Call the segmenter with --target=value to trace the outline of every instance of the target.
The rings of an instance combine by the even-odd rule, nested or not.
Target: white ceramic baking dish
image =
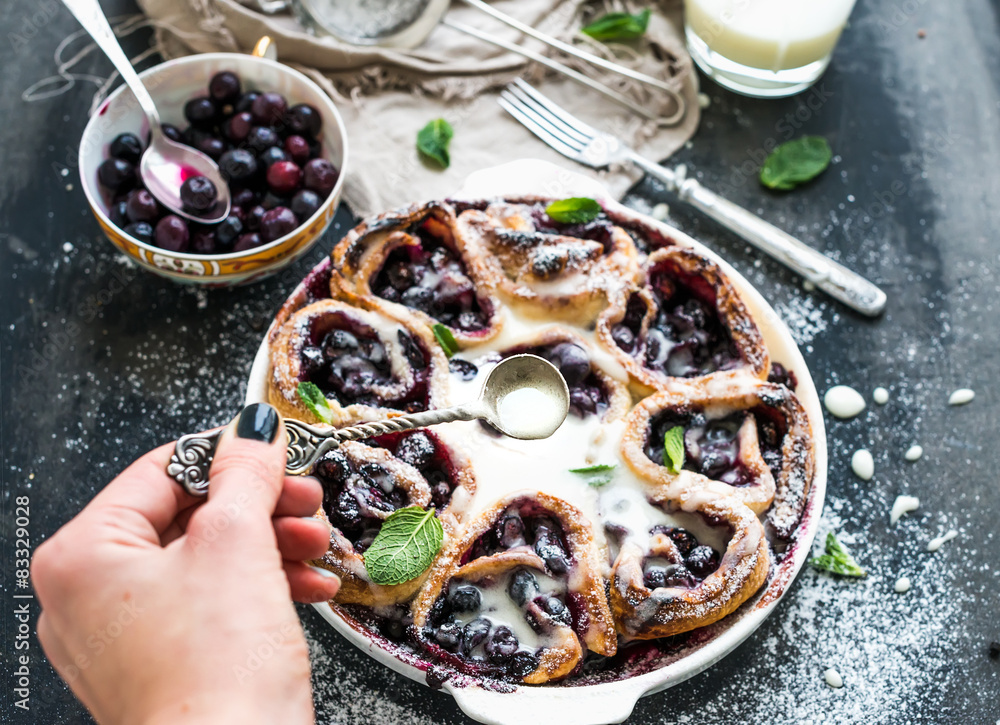
[[[798,380],[796,393],[810,417],[815,445],[815,475],[796,540],[760,592],[731,615],[702,631],[705,636],[694,637],[673,657],[658,669],[617,681],[591,685],[520,686],[508,694],[446,681],[442,688],[451,694],[464,712],[477,721],[493,725],[519,725],[540,721],[552,725],[600,725],[625,721],[640,697],[667,689],[710,667],[742,643],[772,612],[806,560],[817,530],[824,499],[827,470],[826,438],[819,398],[805,362],[791,335],[772,307],[737,271],[704,246],[674,228],[619,205],[596,180],[540,160],[519,160],[472,174],[454,198],[472,199],[535,194],[552,197],[585,196],[596,198],[628,218],[637,219],[718,262],[747,302],[760,328],[772,359],[794,372]],[[320,614],[345,638],[386,666],[417,681],[426,682],[426,670],[403,661],[359,630],[327,603],[315,605]],[[246,403],[266,401],[269,367],[266,337],[251,367]]]

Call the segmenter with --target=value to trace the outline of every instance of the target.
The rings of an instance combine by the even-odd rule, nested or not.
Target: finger
[[[273,518],[273,522],[277,546],[284,560],[306,560],[320,558],[329,548],[331,528],[327,523],[319,519],[311,518],[307,519],[291,516]]]
[[[257,403],[246,407],[234,423],[227,428],[220,439],[209,474],[209,500],[189,523],[189,531],[196,522],[226,520],[227,524],[221,531],[220,542],[251,543],[261,537],[270,538],[271,518],[285,481],[286,437],[283,424],[276,410],[266,403]]]
[[[274,516],[308,516],[314,514],[319,508],[322,502],[323,490],[319,481],[315,478],[295,476],[285,476],[284,485],[274,511]]]
[[[340,587],[340,579],[332,572],[316,567],[309,566],[299,561],[284,561],[283,565],[290,587],[293,600],[303,603],[317,603],[330,600],[335,596]]]
[[[189,494],[165,472],[176,443],[170,443],[159,447],[139,458],[109,484],[86,506],[77,519],[85,521],[110,511],[114,513],[108,520],[149,542],[161,545],[160,535],[168,529],[179,513],[194,506],[202,500]]]

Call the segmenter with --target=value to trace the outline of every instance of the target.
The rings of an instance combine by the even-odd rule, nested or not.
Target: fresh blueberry
[[[207,129],[212,127],[217,119],[217,111],[215,106],[209,98],[193,98],[186,102],[183,110],[184,116],[191,124],[201,128]]]
[[[468,361],[457,358],[451,358],[449,361],[449,370],[453,373],[459,376],[462,381],[472,381],[478,374],[478,369],[476,365]]]
[[[135,134],[126,132],[115,137],[111,143],[109,149],[110,156],[116,158],[126,161],[132,164],[138,164],[141,158],[143,151],[143,147],[141,141]]]
[[[198,212],[203,212],[212,208],[218,197],[218,191],[213,183],[209,178],[202,176],[194,176],[185,180],[180,187],[180,198],[185,208]]]
[[[214,254],[216,250],[215,236],[213,231],[208,227],[192,228],[190,238],[190,251],[199,254]]]
[[[172,252],[182,252],[186,250],[189,244],[190,234],[186,222],[177,215],[170,214],[160,219],[155,228],[154,237],[156,246]]]
[[[307,189],[301,189],[296,193],[292,199],[290,208],[300,220],[306,220],[313,216],[320,208],[322,201],[316,193]]]
[[[119,199],[112,202],[108,211],[109,218],[114,225],[121,228],[130,223],[127,216],[127,199]]]
[[[249,130],[246,140],[246,144],[255,152],[259,154],[268,148],[280,144],[280,139],[277,133],[272,129],[265,126],[255,126]]]
[[[222,71],[215,74],[211,79],[209,83],[209,94],[212,100],[221,105],[233,103],[237,101],[240,95],[241,87],[240,79],[235,73],[228,71]]]
[[[112,158],[107,158],[98,168],[98,180],[103,186],[112,191],[118,191],[128,187],[134,180],[134,165],[122,159]]]
[[[278,146],[272,146],[262,152],[258,155],[258,160],[264,168],[269,168],[275,163],[281,161],[289,161],[290,157],[288,153]]]
[[[184,136],[181,130],[176,126],[169,124],[161,124],[161,130],[164,136],[172,141],[179,143],[185,143]]]
[[[520,516],[514,514],[506,517],[500,522],[498,534],[498,540],[501,546],[508,549],[523,545],[526,543],[524,536],[524,523]]]
[[[234,110],[239,113],[244,112],[250,112],[252,107],[253,103],[260,94],[254,91],[250,91],[242,95],[236,103]]]
[[[145,189],[140,189],[132,192],[128,195],[126,206],[126,213],[127,217],[130,222],[152,222],[157,219],[159,212],[159,208],[157,203],[153,196]]]
[[[324,159],[317,158],[309,161],[303,169],[303,183],[305,187],[314,191],[324,198],[330,194],[338,181],[338,172],[330,162]]]
[[[258,166],[256,158],[249,150],[237,148],[224,152],[219,160],[220,170],[224,177],[231,182],[243,182],[248,180],[257,172]]]
[[[298,104],[290,109],[288,113],[288,126],[294,134],[315,138],[318,134],[322,126],[322,120],[318,111],[313,107],[307,104]]]
[[[234,244],[243,231],[243,225],[240,219],[236,216],[231,214],[217,226],[215,233],[215,239],[219,247],[225,250],[230,249]]]
[[[288,153],[292,160],[301,165],[310,159],[310,147],[308,141],[303,137],[299,135],[290,135],[285,139],[284,146],[285,151]]]
[[[302,171],[294,162],[283,160],[272,163],[267,171],[267,183],[274,193],[285,196],[293,194],[301,184],[302,178]],[[280,153],[285,154],[279,148]]]
[[[244,252],[261,246],[265,244],[258,233],[247,233],[240,236],[231,251],[234,252]]]
[[[263,218],[267,211],[262,205],[257,204],[253,206],[248,210],[244,219],[244,227],[251,232],[259,230]]]
[[[571,620],[570,611],[562,601],[555,596],[546,597],[539,603],[543,611],[553,619],[566,625],[571,625]]]
[[[231,203],[234,208],[245,210],[253,206],[257,200],[257,196],[252,190],[244,188],[233,193]]]
[[[152,243],[154,235],[154,230],[152,225],[147,222],[136,222],[123,227],[125,232],[136,239],[147,244]]]
[[[273,241],[294,231],[298,225],[298,221],[292,211],[286,207],[278,206],[266,212],[261,220],[260,227],[261,237],[265,243]]]
[[[248,112],[239,112],[230,117],[222,126],[223,133],[228,139],[234,143],[241,143],[247,139],[253,126],[253,116]]]
[[[261,125],[270,126],[276,125],[282,123],[287,109],[287,103],[284,97],[277,93],[271,92],[266,92],[261,94],[252,102],[251,111],[256,122]]]

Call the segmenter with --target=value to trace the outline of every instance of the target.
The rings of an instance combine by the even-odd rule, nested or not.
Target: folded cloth
[[[409,50],[349,45],[329,36],[310,34],[291,14],[267,15],[233,0],[138,0],[141,9],[155,23],[157,48],[167,59],[200,52],[249,52],[260,37],[268,34],[275,42],[280,60],[306,73],[332,95],[346,122],[350,153],[344,199],[358,215],[366,215],[414,201],[453,195],[470,172],[518,158],[535,157],[573,166],[512,119],[496,104],[496,91],[520,75],[592,126],[618,135],[648,158],[665,159],[690,138],[698,124],[697,80],[683,42],[682,0],[658,0],[644,38],[626,43],[601,44],[579,33],[580,26],[614,7],[582,0],[495,0],[493,6],[542,31],[674,84],[686,102],[687,112],[679,124],[663,129],[600,95],[523,58],[445,26],[437,26],[419,48]],[[446,118],[454,128],[450,167],[444,171],[420,159],[415,146],[417,131],[434,118]],[[448,10],[448,17],[541,52],[550,49],[461,2]],[[667,114],[674,110],[668,96],[617,75],[598,72],[587,65],[587,73],[643,104]],[[632,168],[618,168],[594,173],[618,197],[641,175]],[[553,57],[579,69],[582,63],[553,51]]]

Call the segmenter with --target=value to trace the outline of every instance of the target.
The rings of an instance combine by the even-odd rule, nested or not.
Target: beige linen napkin
[[[495,7],[546,32],[665,80],[672,78],[687,102],[687,113],[679,125],[661,129],[592,91],[528,62],[524,58],[440,25],[418,49],[410,50],[350,46],[331,37],[311,35],[290,14],[268,16],[232,0],[138,0],[141,8],[156,25],[159,50],[167,58],[210,51],[249,52],[259,37],[268,34],[275,40],[280,60],[312,76],[334,99],[346,122],[350,153],[344,199],[358,215],[366,215],[417,200],[448,197],[470,172],[519,158],[540,158],[584,170],[551,150],[511,118],[496,104],[496,92],[517,75],[524,77],[589,124],[622,137],[650,159],[665,159],[691,137],[698,124],[697,81],[683,43],[682,0],[653,2],[654,12],[645,39],[636,43],[602,45],[577,32],[584,23],[614,7],[574,0],[495,0]],[[450,167],[444,171],[422,162],[415,149],[417,130],[440,116],[454,126]],[[548,48],[472,8],[456,2],[447,16],[544,53]],[[648,106],[670,110],[668,100],[622,77],[587,72]],[[616,169],[594,174],[618,197],[640,176],[633,169]]]

